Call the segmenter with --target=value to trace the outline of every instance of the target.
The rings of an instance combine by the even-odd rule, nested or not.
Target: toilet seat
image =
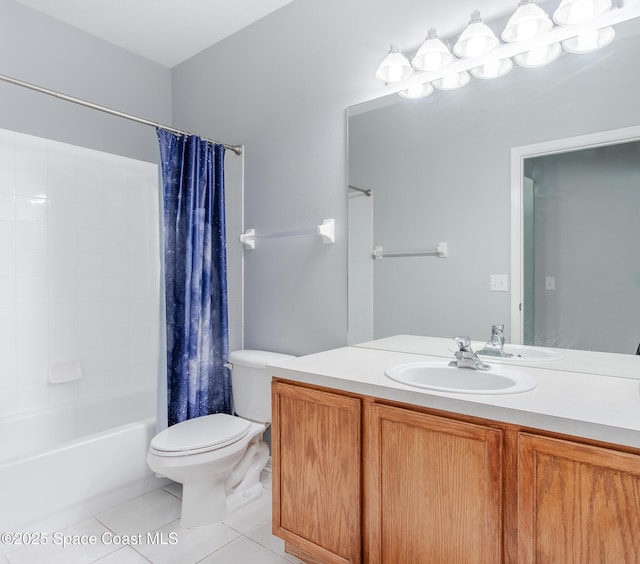
[[[216,450],[237,442],[248,434],[251,425],[250,421],[235,416],[217,413],[188,420],[176,424],[160,432],[151,441],[150,450],[158,456],[185,456]]]

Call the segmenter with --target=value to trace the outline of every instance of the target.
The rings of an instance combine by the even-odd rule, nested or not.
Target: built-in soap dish
[[[59,361],[51,361],[49,365],[48,382],[52,384],[60,384],[78,380],[83,378],[82,366],[80,360],[63,360]]]

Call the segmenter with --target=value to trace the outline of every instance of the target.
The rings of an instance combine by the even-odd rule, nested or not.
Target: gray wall
[[[11,0],[0,0],[0,74],[35,84],[48,89],[166,124],[171,124],[171,73],[169,69],[119,48]],[[158,157],[157,140],[153,128],[137,124],[93,110],[88,109],[10,84],[0,82],[0,127],[55,140],[157,163]]]
[[[245,254],[245,346],[298,354],[308,353],[346,344],[347,339],[346,152],[346,108],[385,92],[373,75],[391,41],[400,41],[402,48],[419,45],[429,25],[436,25],[443,37],[460,31],[477,2],[432,3],[409,0],[353,0],[298,0],[173,69],[174,118],[178,122],[228,142],[241,142],[247,145],[245,187],[246,200],[245,223],[263,233],[310,227],[331,216],[337,220],[337,243],[326,247],[312,239],[281,239],[259,242],[255,251]],[[455,162],[465,183],[441,180],[437,185],[453,207],[458,199],[451,193],[472,186],[479,190],[490,189],[486,197],[477,193],[467,198],[469,208],[495,208],[499,217],[493,222],[477,220],[474,226],[485,231],[483,237],[459,235],[472,241],[457,246],[483,256],[487,273],[508,273],[508,166],[495,173],[493,184],[464,164],[469,151],[476,151],[477,146],[464,146]],[[549,107],[544,104],[558,85],[545,83],[540,72],[532,71],[508,99],[500,99],[501,80],[485,84],[488,94],[481,109],[474,106],[474,88],[468,86],[453,99],[464,117],[474,118],[479,111],[507,107],[523,110],[515,123],[488,130],[484,150],[506,129],[516,131],[542,116],[551,127],[529,142],[564,136],[567,127],[553,126],[559,116],[580,103],[582,91],[576,90],[577,97]],[[573,134],[627,125],[609,114],[612,107],[627,101],[637,91],[612,83],[589,111],[588,120],[570,124]],[[589,54],[585,65],[573,71],[589,84]],[[455,15],[457,29],[443,27],[446,13]],[[534,107],[523,107],[519,97],[528,91]],[[501,312],[507,313],[506,296],[492,295],[492,301],[502,300]],[[484,289],[489,283],[484,272],[478,287]],[[465,125],[461,124],[455,133],[464,139]],[[520,145],[523,136],[515,134],[510,140]],[[434,134],[440,135],[447,124],[440,123]],[[490,252],[492,240],[498,240],[496,253]],[[445,234],[436,237],[436,242],[454,236]],[[443,322],[440,313],[433,322]]]
[[[426,3],[415,0],[389,1],[297,0],[173,69],[174,121],[222,140],[246,144],[245,197],[245,224],[263,233],[313,227],[326,218],[336,218],[336,244],[327,247],[314,238],[278,239],[257,242],[257,250],[245,254],[245,346],[295,354],[305,354],[346,344],[347,336],[346,155],[346,107],[384,93],[384,86],[374,79],[375,70],[392,41],[406,41],[406,45],[418,45],[426,34],[425,21],[446,21],[438,14],[452,11],[445,3]],[[456,4],[457,25],[463,26],[476,3],[465,0]]]

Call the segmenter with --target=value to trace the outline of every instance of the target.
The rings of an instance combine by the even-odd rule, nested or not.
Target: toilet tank
[[[239,350],[231,352],[228,358],[231,368],[232,393],[235,413],[241,417],[261,423],[271,422],[271,374],[266,369],[266,365],[294,358],[295,356],[258,350]]]

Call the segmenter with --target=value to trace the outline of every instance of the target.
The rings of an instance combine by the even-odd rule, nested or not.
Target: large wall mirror
[[[492,324],[505,323],[507,341],[567,348],[634,354],[640,341],[640,169],[639,143],[610,143],[604,148],[563,146],[558,155],[512,154],[514,149],[597,134],[640,125],[640,75],[635,71],[640,47],[640,22],[637,18],[616,26],[617,39],[601,51],[579,55],[564,54],[548,66],[532,69],[515,67],[509,75],[492,81],[474,80],[460,91],[438,92],[423,100],[403,100],[395,94],[348,108],[349,256],[349,344],[401,334],[449,337],[463,333],[479,341],[488,339]],[[517,182],[528,185],[530,220],[512,229],[512,158],[521,158],[523,174]],[[413,251],[434,251],[442,241],[447,243],[447,257]],[[534,237],[524,249],[516,235],[528,229]],[[520,318],[520,304],[538,317]],[[372,259],[373,248],[383,247],[383,259]],[[536,277],[518,276],[525,265]],[[621,186],[615,185],[624,167],[627,172]],[[517,245],[519,258],[512,260],[512,245]],[[572,303],[557,303],[561,293]],[[604,304],[602,295],[616,298]],[[539,263],[544,254],[552,263]]]

